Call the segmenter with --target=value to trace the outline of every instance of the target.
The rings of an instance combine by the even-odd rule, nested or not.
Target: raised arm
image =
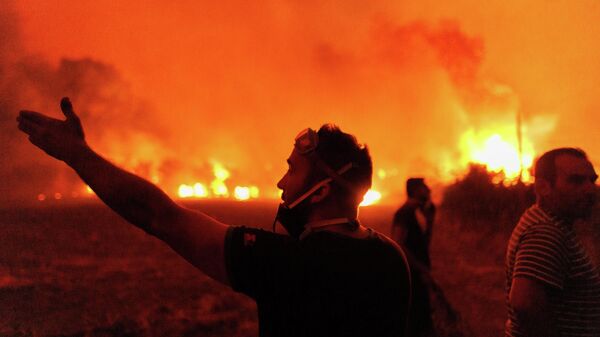
[[[63,121],[49,117],[33,111],[21,111],[17,119],[19,129],[28,135],[31,142],[51,156],[64,162],[75,170],[84,182],[89,185],[103,202],[129,222],[164,241],[179,254],[210,277],[227,284],[224,257],[224,242],[228,226],[200,212],[188,209],[177,204],[155,185],[114,165],[95,152],[87,145],[79,118],[74,112],[69,98],[62,98],[61,109],[67,119]]]

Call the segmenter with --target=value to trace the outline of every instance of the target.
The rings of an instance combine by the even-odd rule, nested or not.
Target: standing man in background
[[[506,336],[550,337],[555,336],[600,336],[600,276],[597,268],[584,248],[573,227],[575,221],[589,219],[594,208],[597,192],[596,181],[598,176],[583,150],[572,148],[559,148],[544,153],[536,163],[534,172],[535,182],[536,204],[526,210],[512,233],[507,249],[506,262],[508,319],[505,327]]]
[[[429,247],[431,240],[435,217],[435,206],[431,200],[431,191],[422,178],[409,178],[406,183],[407,200],[394,215],[392,229],[392,237],[405,251],[411,269],[413,292],[413,297],[409,321],[409,336],[430,336],[434,333],[429,292],[429,288],[432,283],[430,274],[431,264],[429,253]]]

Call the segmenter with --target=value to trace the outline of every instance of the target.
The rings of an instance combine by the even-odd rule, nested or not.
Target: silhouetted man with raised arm
[[[128,221],[165,242],[185,259],[211,277],[255,299],[259,309],[259,336],[404,336],[410,296],[410,276],[405,258],[399,247],[382,235],[364,227],[358,221],[358,205],[371,184],[372,164],[367,148],[359,145],[354,136],[344,133],[334,126],[326,124],[317,131],[307,129],[298,135],[288,160],[289,168],[277,186],[283,190],[282,201],[277,214],[277,221],[287,229],[289,236],[252,228],[228,226],[200,212],[180,206],[153,184],[115,166],[93,151],[85,142],[82,126],[68,98],[61,100],[61,108],[66,118],[64,122],[35,112],[22,111],[17,119],[21,130],[29,135],[29,140],[47,153],[71,166],[106,204]]]
[[[508,246],[506,258],[508,319],[506,323],[506,336],[516,337],[561,336],[600,336],[600,277],[597,266],[593,263],[573,228],[575,220],[589,218],[596,201],[597,188],[595,183],[598,176],[583,150],[572,148],[558,148],[545,153],[537,160],[534,171],[535,181],[536,204],[526,210],[512,233]]]

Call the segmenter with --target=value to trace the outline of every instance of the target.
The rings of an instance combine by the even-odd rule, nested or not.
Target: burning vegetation
[[[103,2],[65,7],[42,3],[33,5],[27,0],[2,2],[0,28],[6,48],[0,52],[0,105],[3,153],[0,173],[7,178],[0,186],[0,200],[8,205],[25,200],[64,200],[91,196],[71,171],[36,152],[18,135],[12,120],[21,107],[58,115],[57,102],[61,96],[70,96],[89,131],[88,141],[111,161],[155,183],[172,196],[182,198],[279,199],[275,183],[283,173],[293,137],[301,128],[332,122],[354,134],[371,148],[375,166],[373,189],[365,197],[364,204],[400,202],[407,176],[424,176],[436,186],[446,186],[467,173],[472,163],[484,165],[494,174],[494,184],[531,183],[530,168],[536,155],[555,145],[582,146],[593,158],[600,157],[589,129],[598,100],[586,90],[597,79],[596,41],[585,38],[570,22],[594,22],[583,5],[559,23],[518,16],[513,19],[530,25],[534,35],[497,33],[483,28],[459,4],[450,12],[415,16],[409,5],[369,5],[357,11],[356,4],[339,4],[334,21],[325,6],[270,2],[251,8],[241,3],[225,7],[207,3],[174,4],[166,13],[162,5],[133,2],[118,5]],[[551,29],[556,33],[545,46],[538,32]],[[568,87],[555,86],[576,74],[579,82]],[[558,3],[547,6],[550,14],[565,13]],[[512,31],[516,25],[500,21],[498,31]],[[534,60],[523,63],[520,52],[535,56]],[[479,13],[495,18],[495,11]],[[536,43],[525,39],[536,35]],[[581,44],[571,37],[580,36]]]

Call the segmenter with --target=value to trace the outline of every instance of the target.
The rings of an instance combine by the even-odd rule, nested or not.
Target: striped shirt
[[[554,291],[549,291],[549,301],[553,319],[547,324],[554,324],[559,336],[600,336],[600,278],[598,270],[589,257],[571,225],[551,216],[536,205],[526,211],[513,231],[508,246],[506,258],[508,319],[506,323],[506,336],[516,337],[525,336],[521,328],[508,299],[513,278],[530,278],[541,282]]]

